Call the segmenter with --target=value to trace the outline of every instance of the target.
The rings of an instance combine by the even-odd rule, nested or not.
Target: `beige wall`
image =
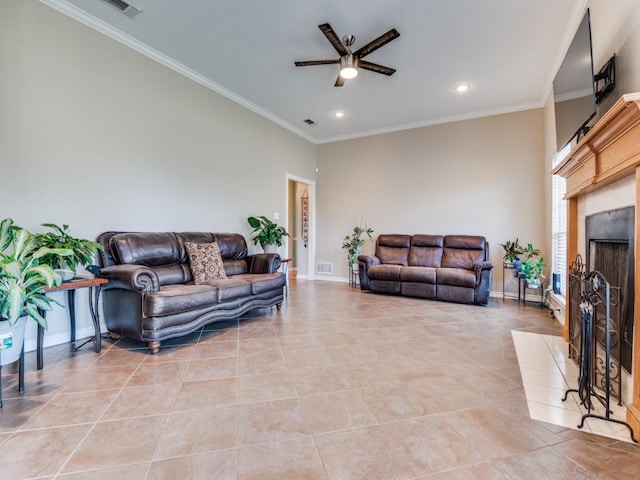
[[[602,105],[600,114],[607,110],[621,94],[640,91],[640,3],[636,0],[589,0],[588,5],[590,9],[591,21],[594,67],[596,71],[615,53],[616,57],[616,88],[613,94]]]
[[[40,222],[68,223],[76,236],[91,238],[107,229],[232,231],[249,235],[247,216],[279,212],[284,220],[286,209],[286,174],[315,179],[316,146],[250,111],[36,1],[2,0],[0,7],[0,187],[0,218],[10,217],[26,228],[37,230]],[[53,314],[47,342],[55,342],[58,335],[68,335],[66,313],[60,309]],[[90,326],[83,300],[79,300],[79,330]]]
[[[517,238],[543,248],[546,237],[544,177],[547,172],[544,162],[543,141],[543,110],[539,109],[446,124],[327,144],[318,146],[318,245],[317,260],[334,263],[333,279],[347,277],[346,252],[340,248],[342,239],[360,220],[374,228],[376,235],[382,233],[475,234],[486,236],[490,242],[493,261],[496,265],[492,290],[502,290],[502,249],[498,244]],[[372,247],[369,241],[365,252]]]

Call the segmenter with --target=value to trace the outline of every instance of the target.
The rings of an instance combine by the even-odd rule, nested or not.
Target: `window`
[[[566,192],[566,180],[558,175],[553,175],[552,180],[552,265],[551,263],[552,273],[560,273],[560,294],[566,296],[566,271],[567,267],[566,244],[567,233],[566,210],[566,200],[563,199]],[[555,156],[552,163],[553,168],[560,163],[570,152],[570,145],[567,145]]]

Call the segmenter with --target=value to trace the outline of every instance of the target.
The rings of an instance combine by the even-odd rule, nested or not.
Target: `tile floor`
[[[512,334],[531,418],[578,430],[583,415],[589,413],[605,416],[605,408],[594,399],[594,409],[591,413],[582,405],[577,393],[570,392],[565,402],[563,399],[568,389],[576,389],[578,384],[579,368],[573,360],[568,358],[567,344],[560,337],[513,330]],[[616,422],[610,422],[599,419],[587,418],[584,423],[583,430],[623,441],[632,442],[629,428]],[[626,407],[620,404],[612,397],[610,401],[611,418],[626,422]]]
[[[5,405],[0,415],[0,478],[15,480],[31,478],[48,479],[433,479],[636,479],[640,468],[640,446],[626,442],[529,418],[529,409],[541,398],[527,400],[518,361],[527,354],[517,355],[513,339],[526,334],[542,334],[542,342],[560,333],[560,326],[544,311],[512,301],[493,300],[488,308],[368,294],[343,284],[323,282],[293,282],[283,311],[262,310],[236,321],[215,324],[186,337],[164,343],[159,354],[150,356],[144,346],[130,340],[104,341],[100,356],[88,348],[73,353],[67,345],[46,349],[44,370],[36,373],[34,355],[28,354],[25,394],[16,393],[17,377],[8,366],[3,369]],[[538,362],[529,358],[524,373],[526,381],[544,376]]]

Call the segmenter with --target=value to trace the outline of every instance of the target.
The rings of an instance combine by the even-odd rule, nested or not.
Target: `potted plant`
[[[504,252],[503,260],[505,264],[510,269],[512,264],[516,261],[520,260],[520,255],[522,255],[524,251],[523,247],[519,243],[518,237],[513,242],[508,240],[503,244],[499,244],[503,247],[505,254]]]
[[[265,253],[275,253],[278,247],[283,245],[283,238],[289,235],[284,227],[278,225],[266,217],[262,216],[254,217],[252,216],[247,219],[250,226],[254,229],[251,233],[254,244],[259,244],[264,249]]]
[[[61,283],[61,275],[47,263],[43,263],[44,255],[55,255],[66,258],[74,253],[69,249],[53,249],[41,246],[37,243],[35,235],[15,225],[12,219],[6,218],[0,224],[0,330],[12,332],[4,335],[5,339],[12,338],[3,345],[13,344],[3,352],[1,364],[7,364],[17,360],[22,349],[26,316],[32,318],[45,329],[47,321],[39,312],[51,310],[53,303],[57,303],[45,294],[45,288],[57,286]]]
[[[41,233],[35,234],[35,240],[38,247],[46,247],[50,249],[42,258],[41,263],[48,263],[53,269],[61,271],[64,278],[66,273],[75,274],[79,264],[82,268],[92,264],[96,254],[103,249],[102,245],[96,242],[85,239],[76,238],[69,234],[69,225],[65,224],[61,227],[52,223],[45,223],[41,225],[52,230],[46,233]],[[60,255],[59,251],[66,251],[71,250],[72,255]]]
[[[360,250],[366,239],[362,239],[361,236],[365,233],[371,241],[374,230],[365,225],[364,228],[359,225],[353,228],[353,232],[349,235],[346,235],[343,240],[342,248],[347,250],[349,263],[354,269],[357,264],[357,259],[360,254]]]
[[[547,266],[542,257],[538,259],[529,258],[524,260],[520,266],[520,276],[526,279],[528,286],[533,288],[537,288],[541,285],[541,280],[544,280],[544,270]]]

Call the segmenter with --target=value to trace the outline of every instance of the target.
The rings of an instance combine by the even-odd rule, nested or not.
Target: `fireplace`
[[[640,92],[622,95],[617,101],[573,148],[565,160],[552,171],[567,180],[567,258],[575,259],[579,252],[579,231],[584,224],[580,212],[591,194],[598,195],[616,182],[631,179],[635,197],[634,208],[640,209]],[[620,265],[632,262],[631,269],[622,274],[617,270],[608,274],[620,284],[620,312],[621,321],[619,333],[621,340],[626,337],[632,351],[631,356],[632,393],[631,400],[627,405],[627,421],[639,437],[640,435],[640,289],[634,289],[634,283],[640,284],[640,240],[636,242],[635,238],[640,238],[640,226],[631,220],[632,227],[628,242],[609,235],[589,237],[585,231],[585,256],[589,256],[587,267],[607,269],[613,261]],[[569,298],[565,308],[565,339],[569,339],[569,320],[576,307]],[[604,195],[597,198],[598,203],[606,202],[608,197]],[[627,362],[629,353],[621,354],[623,363]],[[630,325],[630,316],[633,321]]]
[[[632,369],[634,307],[634,242],[635,222],[634,207],[628,207],[599,213],[586,217],[585,234],[586,243],[585,247],[587,272],[598,271],[607,279],[612,288],[612,306],[611,311],[612,333],[612,353],[616,362],[630,373]]]

